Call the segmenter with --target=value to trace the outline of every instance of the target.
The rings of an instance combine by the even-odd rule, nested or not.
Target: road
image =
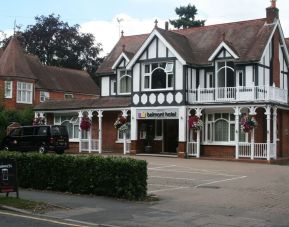
[[[0,210],[0,226],[11,227],[61,227],[65,226],[72,227],[76,227],[91,226],[91,224],[79,223],[74,223],[66,221],[60,220],[58,220],[54,218],[37,216],[24,214],[19,214],[12,212],[8,211]]]

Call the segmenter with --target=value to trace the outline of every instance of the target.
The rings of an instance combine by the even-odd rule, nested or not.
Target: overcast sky
[[[61,16],[62,20],[67,22],[71,25],[76,24],[80,24],[82,32],[89,32],[94,34],[97,42],[102,43],[104,51],[101,55],[106,55],[113,47],[119,38],[119,31],[124,29],[124,35],[130,35],[148,33],[153,29],[155,19],[159,20],[159,27],[164,27],[164,22],[170,19],[176,18],[175,9],[177,7],[186,5],[190,3],[198,8],[198,14],[197,19],[206,19],[206,25],[252,19],[261,18],[265,17],[266,13],[265,8],[270,6],[270,0],[173,0],[103,0],[99,1],[93,0],[51,0],[47,1],[31,0],[18,0],[16,1],[5,1],[1,3],[0,14],[0,30],[11,35],[13,28],[14,20],[24,28],[30,24],[34,24],[34,17],[38,15],[48,15],[53,13]],[[289,0],[277,0],[277,6],[280,11],[280,18],[285,36],[289,37]]]

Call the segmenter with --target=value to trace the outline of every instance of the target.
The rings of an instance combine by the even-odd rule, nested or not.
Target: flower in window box
[[[203,121],[198,117],[194,115],[195,116],[190,116],[188,121],[189,125],[189,128],[195,130],[201,130],[203,126]]]
[[[253,129],[257,127],[257,123],[256,119],[252,116],[247,116],[247,114],[243,114],[243,116],[242,116],[240,124],[241,124],[241,128],[244,133],[248,133],[249,132]]]
[[[121,116],[119,116],[116,121],[115,120],[114,126],[116,129],[120,129],[120,127],[124,125],[125,123],[126,125],[127,119],[125,117]]]
[[[91,125],[91,119],[90,121],[89,117],[85,116],[83,117],[82,118],[80,125],[81,130],[86,131],[88,131],[90,129]]]

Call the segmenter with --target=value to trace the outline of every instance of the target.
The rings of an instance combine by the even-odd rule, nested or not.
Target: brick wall
[[[289,157],[289,112],[284,110],[278,110],[278,116],[277,114],[278,120],[278,124],[277,128],[278,132],[278,138],[279,140],[278,145],[279,143],[278,150],[278,157]]]
[[[201,157],[203,156],[208,157],[212,157],[229,158],[234,158],[235,156],[235,146],[228,146],[210,145],[202,145],[201,148]]]

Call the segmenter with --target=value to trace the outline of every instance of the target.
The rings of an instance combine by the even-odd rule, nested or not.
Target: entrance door
[[[164,150],[162,151],[169,153],[177,153],[178,141],[178,129],[179,125],[178,124],[178,120],[164,120]]]

